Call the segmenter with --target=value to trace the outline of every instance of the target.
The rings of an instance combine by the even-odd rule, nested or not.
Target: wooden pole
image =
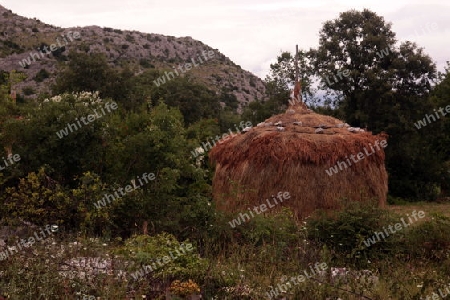
[[[295,85],[298,82],[299,76],[298,58],[298,45],[296,45],[295,63]]]

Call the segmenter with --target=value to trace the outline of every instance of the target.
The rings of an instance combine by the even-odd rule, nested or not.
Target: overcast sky
[[[450,1],[446,0],[311,0],[279,0],[211,0],[207,1],[195,0],[79,0],[75,1],[53,0],[0,0],[0,4],[20,15],[31,18],[35,17],[46,23],[62,27],[94,25],[181,37],[189,36],[219,50],[237,64],[263,78],[268,72],[270,63],[274,61],[281,50],[295,51],[296,43],[300,48],[307,49],[318,46],[318,34],[323,22],[337,18],[339,13],[352,9],[360,10],[367,8],[384,17],[386,22],[392,22],[398,40],[409,40],[419,43],[438,65],[438,70],[443,71],[446,61],[450,59],[449,55],[450,37]]]

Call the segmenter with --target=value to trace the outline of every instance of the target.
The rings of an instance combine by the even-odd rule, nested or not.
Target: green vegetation
[[[141,294],[153,299],[164,299],[165,289],[169,289],[178,295],[186,295],[187,291],[195,292],[198,287],[205,299],[267,299],[267,293],[274,287],[292,277],[301,275],[317,262],[328,264],[327,277],[317,275],[283,293],[293,299],[311,300],[337,296],[343,299],[360,299],[359,295],[374,299],[419,299],[431,294],[450,280],[450,240],[446,231],[450,223],[450,218],[440,215],[430,215],[430,221],[414,224],[366,249],[361,249],[357,242],[396,222],[406,216],[368,206],[352,205],[342,212],[337,212],[325,217],[319,212],[311,217],[301,226],[296,225],[288,209],[268,217],[258,216],[233,230],[228,223],[234,216],[211,211],[209,222],[202,239],[195,235],[193,240],[184,240],[163,232],[155,235],[136,235],[126,239],[106,237],[100,239],[82,235],[57,232],[48,238],[12,255],[6,260],[0,262],[4,275],[0,279],[0,288],[12,299],[48,296],[54,299],[67,299],[82,294],[111,299],[120,298],[142,299]],[[84,276],[69,275],[70,265],[83,258],[109,265],[108,261],[114,257],[114,263],[109,272],[94,273],[89,263],[77,268],[78,272],[86,272]],[[330,267],[346,267],[350,275],[331,277]],[[418,209],[428,212],[428,205],[423,205]],[[154,270],[145,272],[145,266],[153,266]],[[357,271],[365,269],[365,276],[358,275]],[[175,253],[183,247],[192,250]],[[14,244],[13,239],[7,243]]]
[[[293,57],[288,51],[281,54],[266,80],[268,101],[252,101],[240,116],[235,111],[238,105],[233,86],[216,91],[195,81],[189,75],[177,77],[159,85],[153,83],[167,72],[143,58],[137,64],[125,63],[118,68],[102,53],[89,53],[89,45],[80,45],[81,52],[70,51],[67,64],[61,64],[51,95],[41,95],[36,99],[18,99],[15,104],[9,95],[14,86],[25,78],[21,72],[0,72],[0,148],[21,156],[19,161],[0,170],[0,226],[19,227],[30,221],[29,231],[11,234],[5,242],[10,248],[50,224],[59,226],[57,232],[18,251],[0,247],[0,293],[12,299],[81,299],[86,296],[116,299],[164,299],[167,292],[174,299],[188,299],[189,295],[201,293],[204,299],[266,299],[269,291],[293,276],[300,275],[316,263],[327,263],[327,271],[290,288],[277,298],[314,300],[319,299],[422,299],[450,281],[450,246],[448,205],[430,201],[448,196],[450,177],[449,137],[450,117],[444,118],[418,130],[413,123],[450,102],[450,65],[444,74],[436,74],[432,60],[413,44],[394,45],[395,35],[381,17],[369,11],[350,11],[323,25],[318,49],[301,52],[301,75],[305,100],[317,111],[343,118],[353,125],[365,127],[376,133],[384,131],[390,135],[387,159],[392,203],[405,205],[383,209],[361,204],[343,205],[343,211],[319,211],[304,220],[295,220],[289,208],[270,215],[258,215],[234,229],[229,224],[237,215],[216,211],[211,184],[214,171],[206,154],[195,160],[191,152],[209,138],[226,132],[242,121],[255,124],[286,108],[293,77]],[[413,210],[426,212],[424,219],[368,247],[364,242],[378,231],[398,222]],[[353,74],[330,85],[325,78],[333,75],[335,63]],[[325,105],[320,107],[313,86],[318,77],[327,93]],[[84,119],[103,111],[112,103],[119,107],[84,124]],[[330,267],[352,270],[340,280],[332,275]],[[34,78],[42,82],[52,75],[42,68]],[[150,42],[160,40],[158,36],[146,35]],[[376,53],[387,48],[390,52],[382,57]],[[154,174],[154,179],[146,181],[144,174]],[[104,27],[105,32],[123,32]],[[369,54],[360,56],[362,46]],[[226,80],[216,75],[217,82]],[[96,261],[96,267],[87,261]]]

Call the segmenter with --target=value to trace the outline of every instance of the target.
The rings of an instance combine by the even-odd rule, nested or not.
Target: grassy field
[[[450,202],[441,203],[419,202],[415,202],[417,203],[412,203],[400,205],[387,205],[387,209],[398,214],[402,215],[411,214],[414,210],[419,211],[425,211],[425,217],[417,222],[418,223],[428,221],[430,221],[433,215],[440,214],[450,218]]]
[[[163,300],[198,299],[187,296],[167,297],[167,289],[180,279],[184,285],[180,290],[185,290],[209,300],[258,300],[262,299],[291,300],[358,300],[362,299],[383,300],[426,299],[450,284],[450,203],[431,203],[424,202],[402,205],[388,205],[385,210],[365,207],[350,208],[336,213],[335,218],[310,218],[298,226],[288,211],[268,217],[257,216],[249,222],[233,229],[228,224],[230,216],[217,219],[203,240],[190,240],[195,246],[194,250],[171,261],[165,266],[138,277],[132,275],[144,265],[150,265],[154,258],[161,257],[180,244],[174,239],[167,245],[168,236],[141,236],[125,241],[91,236],[55,234],[0,261],[0,294],[8,299],[102,299],[156,299]],[[365,239],[382,228],[394,223],[414,210],[426,212],[424,218],[372,245],[365,247],[359,238]],[[291,279],[310,272],[316,264],[326,264],[326,272],[295,285]],[[342,275],[332,275],[339,270]]]

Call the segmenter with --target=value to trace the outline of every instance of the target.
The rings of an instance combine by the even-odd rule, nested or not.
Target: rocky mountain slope
[[[58,70],[58,64],[66,63],[68,52],[73,51],[98,52],[106,53],[111,65],[120,66],[125,64],[134,65],[138,73],[150,68],[172,70],[176,69],[181,76],[188,73],[196,82],[203,83],[216,92],[226,92],[234,94],[239,102],[240,107],[256,99],[264,99],[265,87],[262,80],[234,63],[217,49],[212,48],[190,37],[176,37],[150,33],[146,33],[94,26],[67,28],[61,28],[46,24],[39,20],[22,17],[1,6],[0,7],[0,70],[10,72],[14,70],[26,74],[26,79],[16,86],[17,94],[24,94],[28,97],[36,97],[38,93],[48,92],[51,84],[54,80]],[[213,54],[212,59],[198,61],[205,56],[205,51]],[[192,69],[187,71],[184,67],[187,63],[191,63]],[[180,72],[180,65],[185,73]]]

